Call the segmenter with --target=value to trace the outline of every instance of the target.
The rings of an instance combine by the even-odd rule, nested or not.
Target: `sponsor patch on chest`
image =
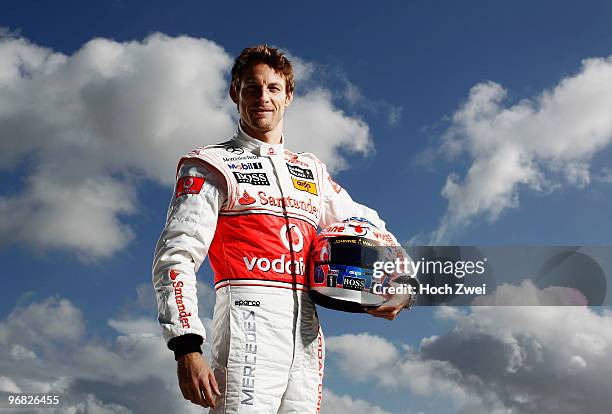
[[[295,165],[287,164],[287,167],[291,175],[303,179],[315,180],[313,175],[312,170],[304,168],[299,167]]]
[[[297,179],[296,179],[292,177],[293,186],[297,189],[301,191],[304,191],[314,195],[318,195],[316,184],[313,182]]]
[[[270,184],[267,174],[262,172],[258,173],[249,173],[233,172],[233,174],[236,179],[238,183],[245,183],[253,185],[262,185],[269,186]]]

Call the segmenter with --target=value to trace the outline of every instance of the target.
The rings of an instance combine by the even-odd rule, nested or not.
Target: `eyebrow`
[[[258,79],[254,78],[247,78],[242,80],[242,83],[258,83]],[[281,85],[282,82],[276,81],[272,82],[271,82],[267,85]]]

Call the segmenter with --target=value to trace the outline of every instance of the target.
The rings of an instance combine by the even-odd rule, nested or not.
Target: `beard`
[[[259,117],[249,117],[248,121],[251,127],[260,130],[268,131],[273,129],[278,123],[274,114],[269,116]]]

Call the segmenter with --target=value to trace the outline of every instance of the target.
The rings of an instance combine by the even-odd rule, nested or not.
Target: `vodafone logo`
[[[246,257],[243,257],[244,262],[247,269],[252,272],[257,268],[259,271],[266,272],[272,272],[280,274],[290,274],[303,275],[305,272],[305,268],[304,259],[302,258],[296,261],[294,260],[286,260],[286,256],[283,254],[280,258],[274,259],[254,257],[250,259]]]
[[[290,255],[283,254],[277,258],[255,257],[249,258],[244,256],[243,259],[247,270],[252,271],[258,270],[262,272],[273,272],[279,274],[286,274],[305,275],[305,265],[303,256],[296,260],[292,260]],[[302,251],[304,247],[304,237],[298,226],[294,224],[290,224],[281,226],[279,235],[281,241],[287,250],[297,253]]]
[[[280,238],[285,247],[289,250],[293,249],[293,252],[297,253],[303,250],[304,244],[304,239],[303,235],[298,227],[294,224],[290,224],[288,228],[287,225],[282,226],[280,230]],[[291,232],[291,240],[294,244],[290,247],[289,237],[288,237]]]
[[[328,262],[329,260],[330,255],[329,252],[329,245],[330,244],[326,243],[325,244],[321,249],[319,257],[320,260],[324,262]]]

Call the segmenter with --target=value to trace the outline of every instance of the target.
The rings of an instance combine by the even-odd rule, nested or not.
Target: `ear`
[[[231,98],[234,103],[238,106],[239,99],[238,98],[238,93],[233,85],[231,85],[230,88],[229,93]]]
[[[288,93],[287,93],[285,101],[285,107],[290,107],[288,106],[292,103],[293,97],[293,91]]]

